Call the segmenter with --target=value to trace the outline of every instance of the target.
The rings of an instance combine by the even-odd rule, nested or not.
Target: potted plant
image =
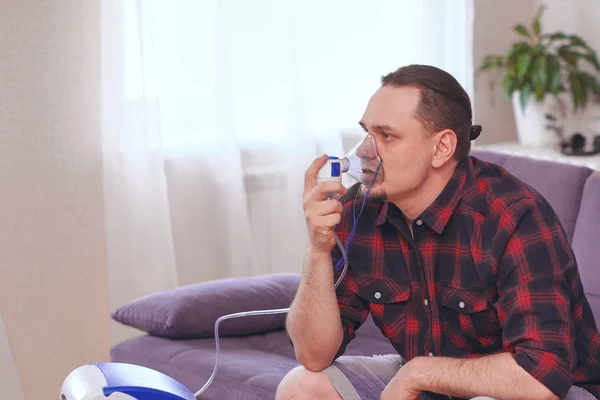
[[[520,37],[503,55],[487,55],[477,72],[492,70],[502,74],[500,83],[505,95],[505,100],[512,99],[517,128],[520,141],[523,145],[538,147],[556,143],[556,139],[546,127],[548,115],[553,116],[556,123],[557,115],[563,119],[564,130],[552,130],[556,132],[571,132],[574,120],[579,119],[590,103],[596,101],[600,96],[600,85],[597,79],[600,65],[596,54],[580,36],[561,32],[543,33],[540,20],[545,8],[542,4],[538,10],[529,28],[522,24],[515,25],[514,29]],[[490,80],[490,89],[494,89],[497,77]],[[558,139],[562,145],[566,139],[561,135]]]

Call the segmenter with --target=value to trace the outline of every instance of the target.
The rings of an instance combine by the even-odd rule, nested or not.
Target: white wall
[[[24,400],[23,390],[20,378],[14,360],[8,339],[2,314],[0,312],[0,387],[4,396],[8,399],[15,400]]]
[[[475,10],[473,57],[476,69],[483,61],[487,54],[503,54],[518,36],[511,28],[519,22],[526,24],[530,22],[534,14],[534,0],[474,0]],[[480,75],[475,82],[473,99],[474,117],[476,124],[482,125],[483,131],[476,144],[486,144],[517,139],[514,117],[511,103],[504,101],[499,85],[491,92],[488,85],[490,74],[486,72]]]
[[[600,0],[535,0],[535,7],[541,4],[546,4],[546,9],[543,16],[542,25],[542,29],[546,32],[551,32],[559,30],[563,31],[568,34],[578,34],[593,47],[596,52],[600,52],[600,28],[598,24],[600,16]]]
[[[544,32],[562,31],[568,34],[579,34],[585,40],[600,54],[600,28],[597,23],[600,19],[600,0],[511,0],[499,2],[495,0],[475,0],[474,52],[474,62],[479,66],[488,53],[502,54],[518,36],[512,30],[512,26],[520,22],[529,26],[540,3],[547,5],[542,20],[542,28]],[[500,90],[491,93],[487,85],[490,74],[485,72],[476,82],[473,101],[476,122],[483,125],[483,132],[476,144],[486,144],[517,139],[513,113],[510,103],[504,102]]]
[[[100,110],[100,0],[2,0],[0,18],[0,187],[0,311],[3,317],[9,348],[0,351],[0,376],[18,376],[26,399],[57,399],[63,378],[79,364],[108,360],[109,328],[102,197]],[[19,393],[19,388],[13,388],[13,393]]]
[[[543,14],[542,25],[543,32],[552,32],[561,31],[567,34],[577,34],[588,43],[591,48],[595,50],[600,59],[600,28],[597,21],[600,21],[600,0],[543,0],[535,0],[535,7],[545,3],[546,9]],[[565,134],[568,136],[576,132],[582,133],[588,139],[588,143],[592,143],[594,135],[600,133],[600,124],[597,119],[600,114],[600,105],[588,103],[588,106],[584,112],[578,112],[566,126]],[[593,73],[593,69],[586,63],[581,63],[581,67],[587,69]]]

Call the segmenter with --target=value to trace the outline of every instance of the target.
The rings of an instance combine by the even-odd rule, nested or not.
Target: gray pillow
[[[217,319],[223,315],[247,311],[288,308],[294,298],[300,279],[299,274],[273,274],[261,276],[215,280],[180,287],[148,295],[133,301],[119,308],[112,313],[112,318],[123,324],[160,337],[183,339],[214,337],[214,326]],[[227,337],[251,335],[284,328],[286,314],[248,316],[222,321],[219,325],[219,336]]]

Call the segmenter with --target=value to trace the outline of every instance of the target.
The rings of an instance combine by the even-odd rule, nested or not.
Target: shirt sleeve
[[[368,302],[357,295],[358,286],[354,274],[349,266],[345,274],[336,290],[336,294],[340,311],[341,321],[344,335],[341,345],[334,358],[334,360],[344,354],[347,346],[355,337],[355,332],[364,322],[368,316],[369,312],[369,306]],[[332,250],[332,262],[334,270],[334,282],[337,282],[343,270],[343,262],[339,269],[335,267],[341,257],[341,252],[336,245]]]
[[[500,321],[503,327],[503,346],[511,353],[518,364],[560,398],[564,398],[573,382],[573,372],[576,361],[574,342],[574,327],[570,311],[570,283],[578,277],[574,256],[565,233],[555,213],[547,202],[537,199],[523,201],[514,213],[509,210],[504,214],[498,227],[499,234],[505,236],[503,252],[498,263],[497,277],[498,299],[496,304]]]

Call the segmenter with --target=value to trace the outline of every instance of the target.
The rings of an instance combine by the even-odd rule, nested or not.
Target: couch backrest
[[[596,172],[587,179],[584,189],[581,203],[575,229],[572,245],[577,258],[580,272],[586,294],[596,318],[598,325],[600,325],[600,258],[599,254],[600,246],[600,172]]]
[[[600,174],[588,168],[571,164],[555,162],[474,149],[471,154],[481,159],[501,166],[535,189],[547,199],[557,214],[566,232],[574,250],[585,291],[597,321],[600,322],[600,264],[594,248],[600,248]]]

